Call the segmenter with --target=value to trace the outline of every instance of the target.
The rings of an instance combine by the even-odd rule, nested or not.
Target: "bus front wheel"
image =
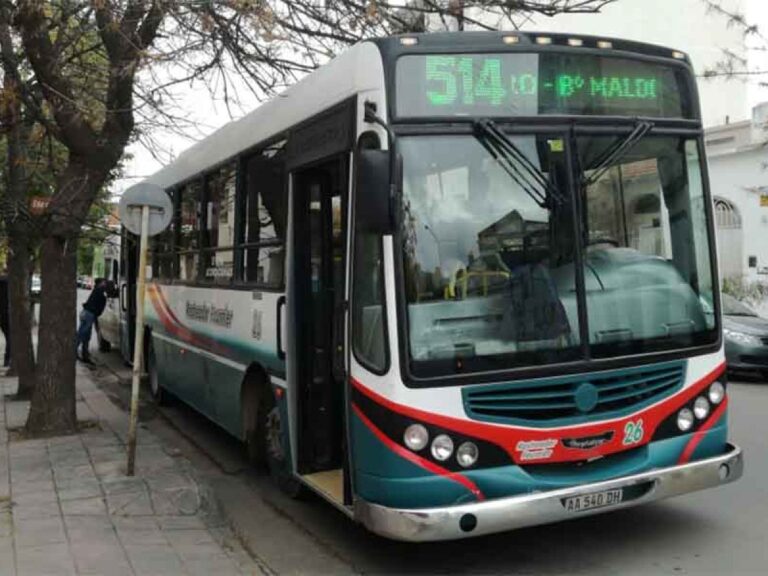
[[[266,434],[266,452],[268,469],[273,480],[282,491],[292,498],[301,498],[305,493],[304,487],[298,479],[293,475],[290,460],[290,455],[285,446],[285,436],[283,432],[283,420],[280,409],[273,403],[266,414],[265,430]]]

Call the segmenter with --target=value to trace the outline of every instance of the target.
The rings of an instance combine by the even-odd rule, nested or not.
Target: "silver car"
[[[756,372],[762,375],[763,379],[768,381],[768,320],[761,317],[748,307],[731,296],[723,294],[722,299],[723,329],[728,370],[735,372]]]

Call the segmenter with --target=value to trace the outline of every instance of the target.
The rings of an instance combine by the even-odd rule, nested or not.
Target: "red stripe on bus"
[[[723,362],[708,374],[690,386],[654,405],[627,416],[604,421],[550,428],[532,428],[483,422],[438,414],[398,404],[371,390],[355,379],[351,379],[353,386],[372,400],[390,410],[417,420],[494,443],[504,448],[516,463],[544,463],[577,461],[592,457],[620,452],[628,449],[623,443],[625,426],[631,421],[643,420],[644,435],[642,440],[631,447],[637,447],[649,443],[659,425],[676,410],[699,394],[726,370]],[[612,440],[593,450],[570,449],[562,443],[563,438],[583,437],[603,434],[613,432]],[[552,453],[532,461],[523,461],[519,443],[556,440]]]
[[[437,475],[440,475],[460,484],[472,493],[479,502],[485,500],[484,495],[474,482],[465,476],[445,469],[399,445],[383,433],[360,409],[357,405],[353,403],[352,408],[356,414],[361,420],[382,443],[386,445],[389,449],[408,461]]]
[[[167,313],[174,322],[179,325],[183,325],[178,319],[172,309],[168,303],[164,293],[160,287],[156,285],[153,285],[156,291],[160,301],[164,306]]]
[[[192,329],[180,323],[167,302],[160,288],[155,285],[150,285],[150,298],[161,322],[166,330],[170,333],[178,337],[185,342],[199,347],[208,349],[228,357],[232,356],[231,351],[226,347],[221,345],[215,340],[209,337],[195,333]]]
[[[678,464],[684,464],[689,462],[695,450],[703,439],[709,429],[711,429],[720,419],[726,408],[728,401],[727,395],[721,403],[712,413],[709,418],[693,436],[684,449],[678,461]]]

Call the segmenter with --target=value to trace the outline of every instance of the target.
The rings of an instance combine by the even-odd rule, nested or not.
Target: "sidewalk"
[[[15,393],[16,379],[0,376],[0,575],[34,576],[53,575],[198,575],[263,574],[271,571],[251,559],[218,513],[206,485],[198,480],[190,463],[172,450],[165,450],[158,439],[140,427],[136,477],[125,477],[125,438],[129,420],[94,383],[87,368],[77,366],[78,419],[83,423],[79,434],[45,439],[25,439],[22,431],[29,403],[6,401],[3,394]]]

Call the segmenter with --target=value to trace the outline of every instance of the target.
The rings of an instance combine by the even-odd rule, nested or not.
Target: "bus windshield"
[[[483,142],[483,137],[470,135],[407,136],[399,139],[404,169],[403,248],[410,359],[413,375],[424,376],[579,360],[585,357],[610,357],[682,348],[716,341],[715,316],[705,313],[701,300],[712,300],[712,265],[697,141],[678,137],[645,136],[606,165],[605,159],[626,136],[578,136],[570,146],[563,138],[540,135],[509,136],[513,149],[547,181],[538,188],[545,199],[537,198]],[[583,262],[582,274],[576,274],[577,246]],[[583,292],[586,311],[579,315],[579,292]],[[581,210],[573,208],[576,197]],[[567,166],[576,167],[569,176]]]

